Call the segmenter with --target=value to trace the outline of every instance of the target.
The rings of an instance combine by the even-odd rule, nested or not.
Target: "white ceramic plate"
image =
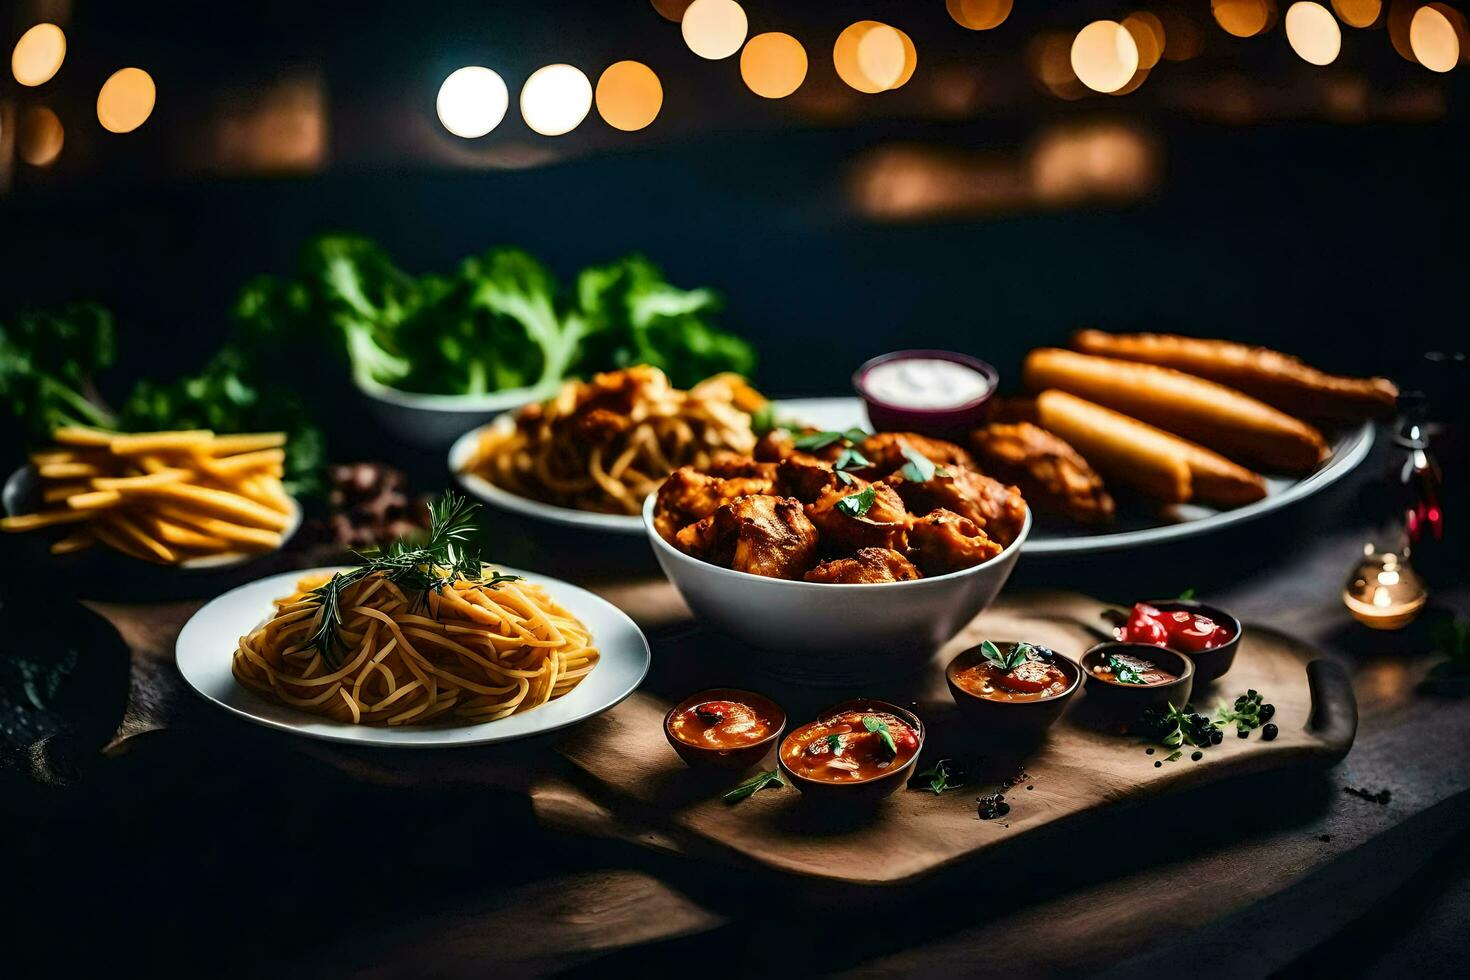
[[[1096,554],[1199,536],[1264,516],[1325,489],[1351,472],[1368,455],[1374,436],[1373,423],[1342,432],[1333,443],[1331,457],[1315,472],[1303,478],[1267,477],[1267,496],[1260,501],[1228,511],[1197,505],[1175,507],[1173,522],[1138,514],[1121,515],[1117,524],[1106,530],[1062,527],[1052,521],[1038,520],[1023,551],[1029,556]],[[460,438],[450,452],[450,465],[464,488],[478,498],[505,509],[560,524],[625,534],[642,534],[641,518],[588,513],[544,504],[511,494],[474,475],[459,473],[472,454],[478,429]],[[857,397],[789,399],[777,403],[777,416],[800,420],[830,431],[853,427],[871,428],[863,402]],[[513,421],[506,415],[491,425],[513,425]]]
[[[641,537],[644,533],[641,515],[604,514],[562,507],[533,500],[512,493],[473,473],[464,472],[474,454],[481,432],[494,430],[507,431],[515,424],[511,415],[502,415],[485,426],[469,431],[456,440],[449,452],[449,468],[462,488],[471,495],[500,509],[563,526]],[[809,424],[832,429],[868,424],[862,402],[855,398],[811,398],[776,401],[776,412],[779,417],[798,418]],[[859,421],[854,421],[854,409]]]
[[[323,718],[269,700],[240,685],[231,674],[231,663],[238,639],[266,621],[273,612],[272,600],[292,592],[297,580],[308,574],[341,570],[328,568],[278,574],[234,589],[209,602],[186,623],[176,643],[177,664],[186,681],[204,698],[235,714],[259,724],[311,738],[362,745],[413,748],[466,746],[509,741],[550,732],[581,722],[616,705],[634,691],[645,677],[651,660],[648,644],[640,629],[619,609],[596,595],[558,579],[510,568],[500,569],[546,587],[551,596],[587,626],[601,655],[598,664],[576,688],[561,698],[519,714],[487,723],[391,727],[353,724]]]

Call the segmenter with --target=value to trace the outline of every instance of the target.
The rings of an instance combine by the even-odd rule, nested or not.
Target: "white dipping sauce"
[[[863,377],[863,385],[869,395],[878,401],[895,406],[919,409],[940,409],[955,408],[973,401],[990,392],[990,383],[987,377],[965,364],[937,358],[902,358],[881,363],[870,369]]]

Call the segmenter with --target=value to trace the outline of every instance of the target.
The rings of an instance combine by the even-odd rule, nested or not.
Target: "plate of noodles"
[[[851,426],[854,404],[861,415],[861,403],[851,398],[817,398],[770,402],[736,374],[718,374],[684,391],[673,387],[658,368],[639,366],[565,384],[552,399],[503,416],[458,438],[449,452],[449,466],[466,492],[501,509],[558,525],[638,536],[644,534],[641,514],[644,501],[671,472],[685,465],[706,466],[720,453],[747,455],[755,449],[760,416],[797,418],[816,427]]]
[[[433,508],[433,524],[426,542],[402,542],[365,556],[358,565],[278,574],[229,591],[204,606],[185,625],[176,644],[177,664],[186,681],[203,697],[253,722],[313,738],[374,746],[441,747],[494,743],[543,734],[581,722],[616,705],[639,686],[650,664],[649,647],[640,629],[613,604],[571,584],[531,572],[484,564],[471,547],[475,504],[447,493]]]

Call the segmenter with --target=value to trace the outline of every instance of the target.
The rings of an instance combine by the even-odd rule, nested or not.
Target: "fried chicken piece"
[[[712,514],[676,533],[676,546],[691,556],[740,571],[773,578],[798,579],[815,562],[818,537],[817,530],[804,514],[801,503],[795,499],[764,495],[750,495],[739,497],[718,507]]]
[[[820,532],[823,554],[830,556],[846,556],[864,548],[883,548],[903,552],[907,545],[907,528],[910,518],[903,501],[893,488],[883,483],[875,483],[865,488],[842,487],[829,489],[805,508],[807,516]],[[850,510],[868,499],[871,492],[871,501],[861,514],[855,515]],[[856,503],[839,506],[840,502],[852,497]]]
[[[756,471],[755,475],[725,478],[706,474],[689,465],[673,472],[660,486],[656,495],[654,511],[654,527],[665,540],[674,543],[679,530],[710,515],[719,507],[741,496],[770,493],[773,479]],[[761,466],[775,467],[770,464],[755,464]]]
[[[880,548],[862,548],[853,557],[830,560],[818,565],[804,575],[805,581],[839,584],[873,583],[907,581],[919,578],[920,574],[913,564],[901,554],[893,550]]]
[[[818,460],[803,458],[803,454],[795,454],[782,460],[776,467],[775,484],[777,493],[798,498],[804,503],[814,503],[827,490],[861,490],[869,485],[867,481],[849,474],[840,475],[831,465]]]
[[[925,457],[938,466],[959,465],[973,468],[974,464],[970,454],[962,447],[953,443],[909,432],[885,432],[871,435],[858,444],[857,449],[873,463],[873,467],[858,471],[871,479],[883,478],[904,466],[909,461],[902,453],[906,447]]]
[[[925,575],[939,575],[975,566],[1000,554],[1003,549],[1002,545],[990,537],[975,522],[952,511],[938,508],[921,518],[914,519],[909,530],[909,556]]]
[[[1089,525],[1107,524],[1113,521],[1115,506],[1101,478],[1073,447],[1057,436],[1029,422],[1018,422],[1013,424],[992,423],[975,430],[970,434],[970,445],[988,472],[1019,486],[1026,500],[1041,510],[1062,516],[1073,522]]]
[[[722,450],[713,454],[709,463],[703,468],[703,472],[712,476],[724,478],[762,478],[768,480],[775,480],[776,464],[769,462],[759,461],[750,456],[727,450]]]
[[[987,536],[1004,545],[1012,543],[1020,532],[1025,520],[1026,505],[1018,490],[964,466],[951,464],[938,468],[928,481],[912,481],[901,470],[886,479],[897,491],[910,511],[916,514],[925,514],[937,508],[943,508],[967,518],[984,530]]]
[[[824,462],[833,463],[846,447],[846,441],[836,440],[818,450],[811,451],[797,450],[795,443],[801,437],[815,434],[821,430],[811,427],[807,427],[798,432],[783,428],[772,429],[758,440],[753,455],[759,461],[778,462],[787,458],[796,458],[808,463]]]

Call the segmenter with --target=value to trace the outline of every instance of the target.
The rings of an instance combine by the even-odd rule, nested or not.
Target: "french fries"
[[[1232,342],[1153,333],[1111,334],[1096,330],[1082,330],[1072,337],[1073,346],[1084,353],[1153,364],[1180,370],[1236,389],[1291,414],[1322,423],[1346,423],[1392,414],[1399,391],[1392,381],[1382,377],[1356,378],[1326,374],[1291,356],[1273,350]]]
[[[1327,442],[1315,428],[1258,400],[1220,384],[1157,365],[1092,356],[1054,348],[1032,350],[1022,367],[1026,383],[1032,390],[1058,389],[1176,434],[1248,466],[1291,474],[1312,472],[1328,454]]]
[[[19,532],[66,526],[69,531],[50,545],[52,554],[69,554],[102,543],[126,555],[158,564],[180,564],[208,556],[268,551],[279,547],[296,514],[296,505],[281,486],[286,438],[282,432],[217,436],[206,430],[121,434],[80,427],[55,429],[56,446],[30,456],[43,482],[39,512],[0,519],[0,531]]]

